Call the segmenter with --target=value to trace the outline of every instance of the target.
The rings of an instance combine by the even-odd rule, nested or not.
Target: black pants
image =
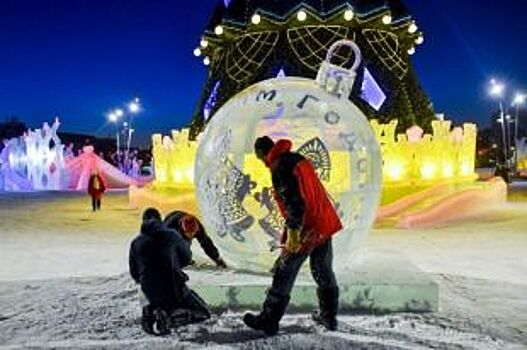
[[[100,210],[101,206],[101,200],[100,198],[92,197],[92,207],[93,211]]]
[[[181,299],[174,303],[159,305],[150,304],[143,307],[142,323],[143,329],[149,333],[155,320],[154,317],[154,311],[159,308],[165,312],[170,319],[170,327],[177,328],[188,324],[202,322],[212,317],[206,303],[199,295],[188,287],[184,286],[181,291],[182,293],[180,297]]]
[[[176,308],[171,311],[171,317],[174,327],[178,327],[187,324],[201,322],[210,318],[211,316],[210,312],[206,303],[198,294],[188,287],[185,287],[184,295],[182,299],[178,304]]]
[[[268,293],[268,299],[271,295],[275,297],[279,296],[288,299],[299,271],[305,260],[310,257],[310,266],[312,275],[319,288],[326,288],[337,287],[337,283],[332,265],[333,257],[331,238],[323,244],[317,247],[310,252],[299,254],[285,254],[280,256],[275,263],[273,270],[274,272],[272,285]]]

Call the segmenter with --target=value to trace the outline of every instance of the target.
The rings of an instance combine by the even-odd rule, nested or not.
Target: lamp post
[[[506,139],[505,124],[505,115],[502,101],[501,101],[505,88],[503,84],[499,82],[494,79],[491,79],[489,93],[493,97],[499,99],[499,110],[500,116],[497,121],[501,124],[503,152],[504,158],[504,165],[508,166],[508,144]]]
[[[118,110],[111,112],[108,116],[108,120],[116,125],[116,154],[117,158],[116,159],[118,164],[117,164],[119,167],[120,163],[119,153],[120,151],[120,133],[118,121],[122,115],[122,110]]]
[[[128,112],[127,135],[126,158],[126,172],[128,173],[130,169],[128,169],[130,160],[130,152],[132,137],[134,131],[133,126],[133,117],[139,113],[141,109],[140,100],[136,97],[133,101],[129,102],[128,107]]]
[[[514,137],[515,144],[514,151],[515,156],[514,163],[514,170],[516,174],[517,172],[518,160],[518,153],[519,139],[518,135],[519,131],[519,117],[520,107],[524,105],[527,96],[521,93],[517,93],[514,98],[513,102],[513,106],[517,107],[516,108],[516,113],[514,123],[515,121],[514,130],[515,128]]]

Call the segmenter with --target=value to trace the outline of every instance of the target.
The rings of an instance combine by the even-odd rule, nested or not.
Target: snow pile
[[[155,348],[186,348],[217,347],[243,349],[290,349],[321,348],[344,349],[354,348],[389,349],[429,347],[441,348],[464,347],[479,349],[503,349],[514,345],[488,336],[484,330],[464,320],[447,318],[439,315],[429,314],[420,315],[404,314],[381,316],[370,316],[364,315],[340,317],[340,326],[338,332],[326,332],[312,322],[307,314],[287,315],[283,320],[280,334],[275,337],[266,337],[245,327],[240,313],[232,313],[225,310],[216,310],[215,316],[206,323],[179,328],[176,333],[164,338],[158,338],[144,334],[140,328],[139,321],[140,315],[137,288],[125,273],[116,277],[98,278],[59,279],[42,281],[0,283],[0,340],[1,348],[23,348],[33,346],[59,348],[67,347],[84,348],[125,348],[130,349]]]

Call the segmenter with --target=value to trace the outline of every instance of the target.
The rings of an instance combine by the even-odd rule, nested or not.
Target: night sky
[[[0,0],[0,121],[14,114],[33,127],[45,120],[51,121],[58,112],[63,123],[62,130],[104,135],[112,134],[112,127],[105,121],[109,108],[121,106],[137,95],[142,99],[144,110],[137,119],[136,126],[145,144],[151,131],[166,132],[189,122],[200,94],[206,68],[192,55],[216,2],[212,0]],[[419,47],[413,59],[423,85],[434,103],[437,112],[444,112],[457,122],[472,121],[487,125],[493,102],[486,96],[486,83],[493,75],[502,78],[510,88],[527,88],[527,26],[524,21],[527,10],[527,0],[484,1],[474,0],[406,0],[407,4],[425,35],[425,44]]]

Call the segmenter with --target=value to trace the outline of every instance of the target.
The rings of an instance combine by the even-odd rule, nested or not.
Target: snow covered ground
[[[527,190],[526,186],[517,186],[512,196],[513,201],[478,219],[428,230],[407,231],[381,228],[374,229],[363,246],[370,251],[381,254],[395,252],[405,256],[440,285],[440,312],[431,314],[361,315],[342,315],[338,332],[326,332],[315,326],[306,314],[287,315],[283,323],[282,331],[277,337],[267,338],[244,327],[240,314],[220,309],[208,323],[180,328],[177,333],[165,338],[156,338],[143,334],[138,324],[139,312],[135,287],[126,273],[128,246],[139,225],[139,212],[128,208],[126,193],[112,193],[104,199],[102,213],[91,213],[89,199],[75,194],[0,194],[0,349],[34,348],[106,348],[149,349],[153,348],[290,349],[362,349],[466,348],[481,349],[527,348]],[[199,256],[199,246],[194,249]]]

